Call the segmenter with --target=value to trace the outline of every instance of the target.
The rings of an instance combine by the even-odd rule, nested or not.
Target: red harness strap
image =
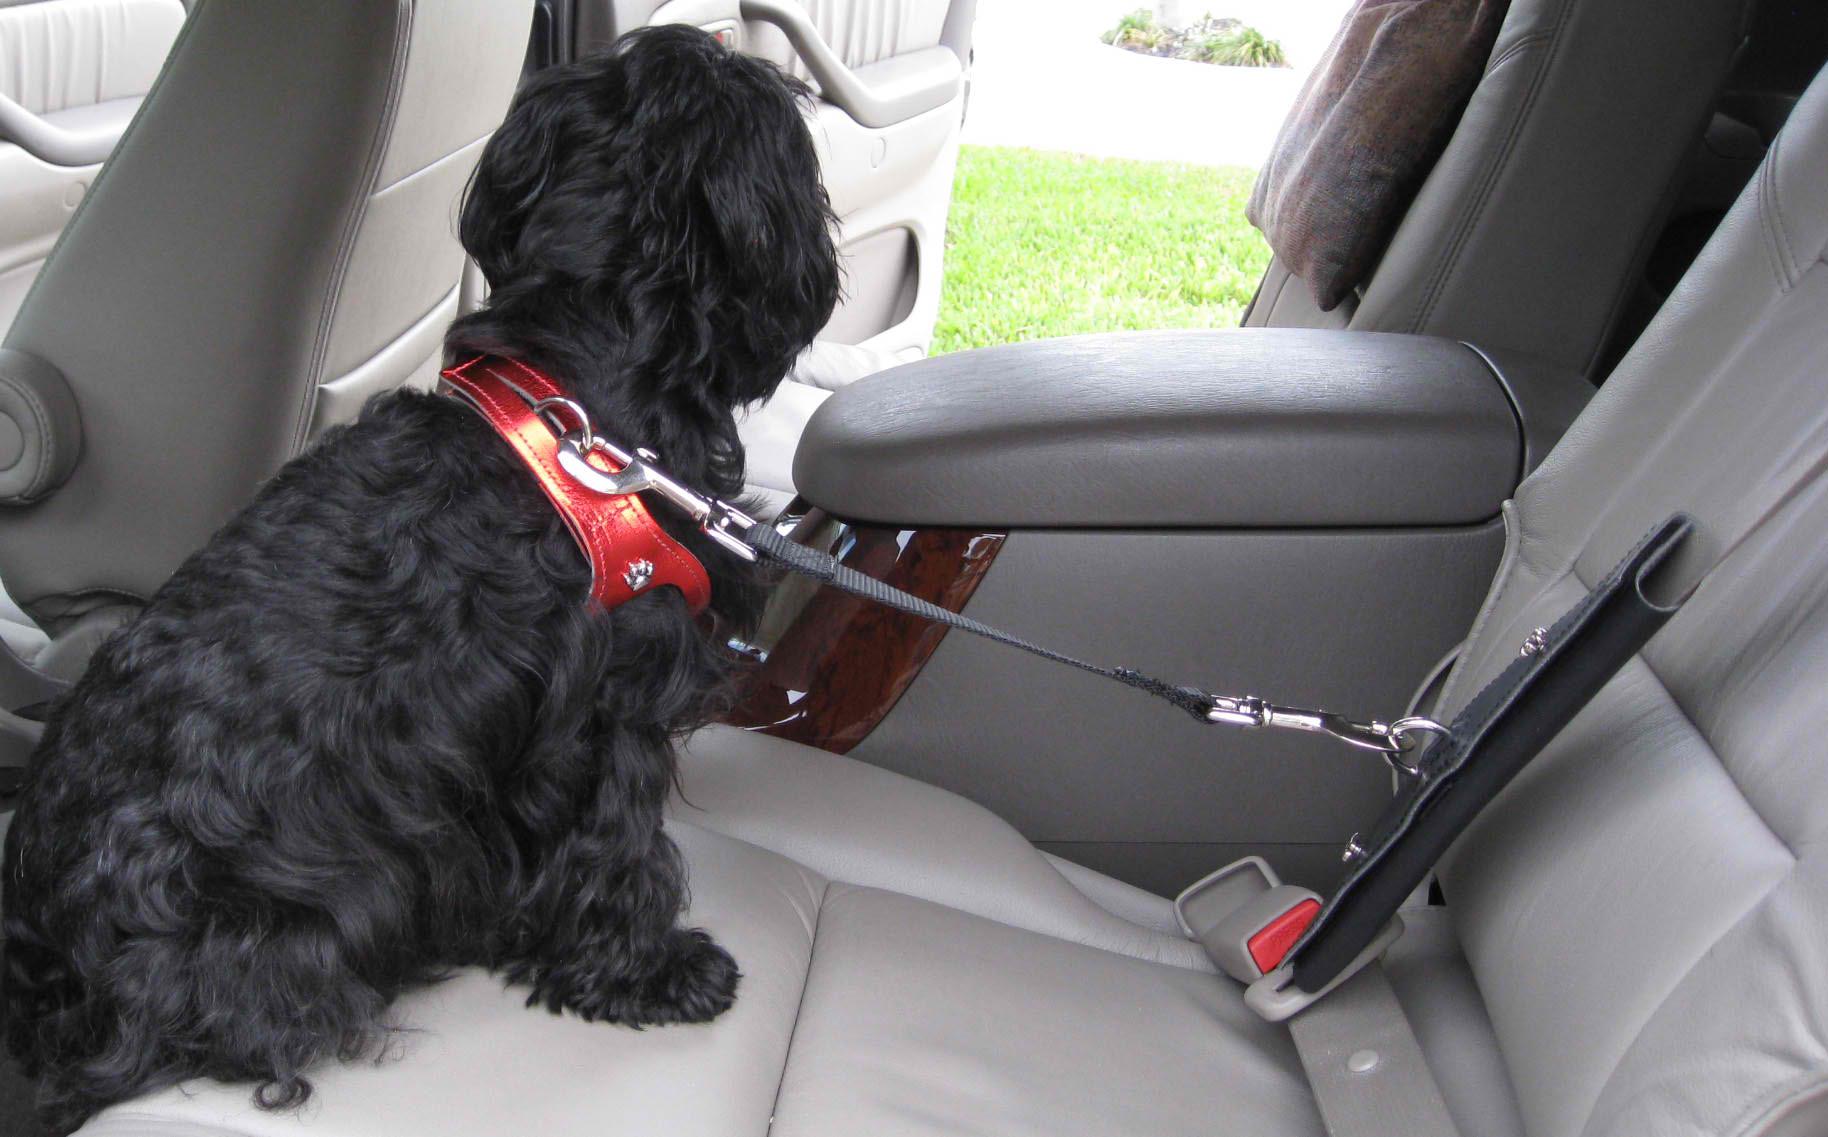
[[[692,553],[662,529],[636,495],[615,496],[597,493],[574,480],[557,463],[559,438],[532,405],[537,401],[564,397],[561,388],[550,377],[519,361],[480,357],[441,372],[449,389],[476,409],[517,454],[569,527],[592,569],[592,598],[607,610],[663,585],[678,587],[694,615],[703,610],[710,600],[710,581],[704,567]],[[604,455],[593,453],[588,460],[610,473],[616,470]]]

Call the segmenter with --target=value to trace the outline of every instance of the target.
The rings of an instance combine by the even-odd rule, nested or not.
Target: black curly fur
[[[719,635],[755,619],[762,591],[750,568],[668,517],[713,575],[712,618],[695,621],[669,588],[604,613],[587,605],[588,567],[561,521],[508,449],[473,412],[445,396],[388,394],[285,468],[104,647],[48,723],[4,850],[4,1042],[39,1081],[44,1115],[66,1129],[102,1106],[195,1076],[256,1083],[261,1106],[290,1107],[306,1100],[312,1063],[377,1054],[394,998],[459,966],[491,967],[545,1008],[628,1025],[708,1021],[732,1003],[737,964],[702,931],[680,927],[686,872],[660,821],[675,769],[673,738],[706,718],[729,674]],[[486,149],[463,204],[460,235],[494,287],[489,306],[452,326],[447,355],[511,354],[552,372],[616,436],[655,449],[675,474],[727,497],[743,484],[732,409],[768,395],[831,313],[839,285],[829,206],[801,110],[804,88],[693,29],[639,31],[609,54],[534,76]]]

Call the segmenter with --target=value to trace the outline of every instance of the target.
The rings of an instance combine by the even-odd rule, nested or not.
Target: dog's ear
[[[767,398],[828,320],[839,296],[839,269],[833,238],[835,223],[804,111],[811,98],[806,88],[765,61],[731,51],[694,27],[655,27],[631,34],[618,45],[626,71],[628,168],[651,180],[634,208],[633,270],[655,286],[648,294],[662,308],[637,331],[657,334],[656,350],[675,353],[656,370],[663,386],[675,387],[671,379],[703,385],[703,397],[729,407]]]
[[[459,225],[459,239],[493,288],[524,275],[530,267],[523,243],[524,232],[556,170],[564,138],[578,110],[558,75],[550,69],[528,82],[517,95],[505,119],[485,147],[463,196]]]

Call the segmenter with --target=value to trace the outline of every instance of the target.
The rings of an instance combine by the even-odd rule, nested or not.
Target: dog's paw
[[[676,929],[668,937],[665,951],[640,978],[606,974],[577,957],[561,967],[533,976],[518,975],[512,967],[505,970],[511,981],[530,980],[534,990],[528,999],[529,1005],[542,1005],[555,1013],[566,1009],[586,1020],[636,1026],[709,1022],[732,1005],[741,975],[732,956],[701,930]]]
[[[678,931],[674,949],[661,969],[642,985],[636,996],[633,1023],[702,1023],[714,1019],[733,1004],[741,975],[734,958],[704,931],[695,929]]]

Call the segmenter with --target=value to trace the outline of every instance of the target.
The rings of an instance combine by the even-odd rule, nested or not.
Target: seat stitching
[[[792,1059],[799,1026],[812,980],[812,973],[816,958],[819,930],[833,881],[826,877],[824,886],[820,891],[809,942],[807,969],[789,1033],[787,1048],[783,1056],[780,1076],[768,1120],[767,1131],[771,1132],[778,1114],[781,1094]]]
[[[1492,188],[1512,160],[1518,140],[1527,122],[1565,38],[1562,34],[1572,9],[1571,0],[1564,0],[1552,29],[1542,33],[1539,43],[1546,43],[1548,49],[1512,122],[1496,159],[1487,170],[1472,200],[1470,212],[1463,215],[1446,255],[1438,265],[1422,306],[1407,331],[1418,332],[1432,315],[1467,243],[1489,205]]]
[[[1786,293],[1796,284],[1797,272],[1794,254],[1788,244],[1776,176],[1781,137],[1773,140],[1759,174],[1758,214],[1762,231],[1767,239],[1780,292]]]
[[[288,449],[296,454],[306,441],[333,330],[337,308],[360,231],[374,193],[372,187],[389,146],[398,115],[406,75],[414,13],[410,0],[396,0],[397,19],[388,85],[364,167],[357,200],[347,216],[338,242],[336,263],[322,305],[312,345],[312,353],[295,416],[295,423]]]
[[[1752,1134],[1769,1131],[1771,1123],[1780,1121],[1791,1106],[1828,1088],[1828,1075],[1817,1069],[1778,1085],[1765,1095],[1752,1101],[1729,1132],[1734,1137],[1747,1137]]]
[[[1708,945],[1697,952],[1681,974],[1674,977],[1639,1023],[1630,1041],[1621,1048],[1606,1077],[1599,1085],[1599,1093],[1588,1107],[1587,1120],[1582,1129],[1584,1134],[1595,1121],[1595,1111],[1621,1066],[1671,996],[1686,983],[1703,961],[1711,957],[1715,948],[1767,904],[1772,896],[1791,879],[1799,859],[1795,849],[1771,824],[1758,807],[1743,791],[1711,739],[1679,699],[1675,691],[1652,664],[1643,651],[1631,658],[1641,664],[1669,705],[1702,743],[1749,812],[1766,830],[1770,838],[1790,857],[1791,867],[1771,882],[1770,886],[1747,904],[1739,916],[1726,925]],[[1574,580],[1581,581],[1578,572],[1570,570]]]
[[[1453,705],[1452,700],[1456,694],[1463,671],[1470,667],[1469,653],[1465,648],[1478,642],[1497,608],[1499,599],[1520,559],[1522,531],[1514,502],[1507,501],[1501,508],[1506,538],[1501,554],[1501,562],[1488,589],[1486,598],[1462,642],[1460,658],[1453,667],[1436,702],[1436,710]]]
[[[1549,30],[1540,30],[1523,36],[1492,59],[1481,75],[1488,78],[1513,58],[1526,50],[1550,39],[1552,34]]]
[[[476,137],[461,143],[428,162],[375,189],[370,196],[378,197],[434,168],[460,158],[465,151],[489,139],[493,133],[492,129]]]
[[[1631,1038],[1621,1047],[1604,1080],[1599,1083],[1598,1092],[1587,1108],[1586,1118],[1581,1128],[1582,1135],[1590,1132],[1597,1119],[1597,1109],[1620,1068],[1644,1036],[1644,1032],[1657,1017],[1672,995],[1684,986],[1702,963],[1713,957],[1715,948],[1759,912],[1790,878],[1792,873],[1786,872],[1746,906],[1741,914],[1724,927],[1718,936],[1698,951],[1679,975],[1675,976],[1638,1024]],[[1742,1137],[1744,1129],[1734,1131],[1734,1137]]]
[[[384,342],[381,346],[337,375],[326,378],[318,384],[321,389],[329,389],[346,380],[394,348],[421,325],[436,316],[440,310],[455,300],[460,292],[460,284],[448,290],[426,310],[415,317],[406,330]],[[438,353],[434,349],[433,356]]]
[[[1773,841],[1779,845],[1794,863],[1800,859],[1795,848],[1764,815],[1757,805],[1741,788],[1732,770],[1726,763],[1719,749],[1671,685],[1656,668],[1645,652],[1641,651],[1634,657],[1643,664],[1648,674],[1655,680],[1673,708],[1702,742],[1747,808],[1762,824]]]

